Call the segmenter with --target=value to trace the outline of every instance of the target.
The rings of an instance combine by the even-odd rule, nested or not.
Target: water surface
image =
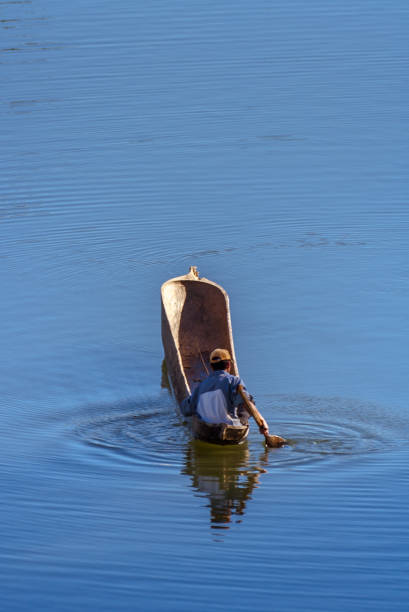
[[[362,0],[335,5],[324,2],[208,2],[200,6],[187,2],[70,2],[13,0],[0,2],[0,161],[1,369],[0,432],[1,436],[0,567],[3,580],[0,597],[5,610],[241,610],[338,611],[406,610],[408,595],[408,326],[407,83],[407,4]],[[290,439],[288,447],[266,450],[254,426],[244,446],[218,449],[193,441],[162,381],[159,286],[169,278],[186,272],[195,264],[203,275],[223,285],[230,295],[233,329],[240,372],[272,430]]]

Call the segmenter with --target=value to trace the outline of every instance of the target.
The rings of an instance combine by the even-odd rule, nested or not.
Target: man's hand
[[[259,430],[262,435],[265,435],[269,433],[269,430],[268,425],[264,418],[260,415],[261,419],[261,423],[259,427]]]

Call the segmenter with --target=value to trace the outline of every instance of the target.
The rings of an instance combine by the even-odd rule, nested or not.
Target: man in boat
[[[186,417],[196,414],[205,422],[218,424],[223,423],[239,426],[247,423],[249,415],[246,409],[241,396],[238,391],[238,386],[242,385],[244,392],[252,402],[252,398],[248,393],[242,380],[230,373],[232,361],[229,350],[217,348],[210,354],[210,363],[212,371],[209,376],[198,385],[190,396],[182,401],[181,410]],[[262,425],[259,429],[262,434],[268,431],[268,425],[262,417]]]

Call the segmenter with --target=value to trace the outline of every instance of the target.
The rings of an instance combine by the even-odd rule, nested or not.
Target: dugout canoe
[[[234,348],[228,296],[225,290],[219,285],[205,278],[200,278],[196,267],[191,266],[188,274],[170,279],[161,286],[162,320],[162,338],[165,355],[167,374],[172,392],[176,401],[179,405],[210,372],[209,358],[211,351],[218,347],[228,349],[233,359],[231,373],[238,376],[238,371]],[[195,437],[210,442],[222,444],[238,444],[248,435],[249,425],[235,426],[223,424],[208,424],[195,415],[191,420],[192,431]]]

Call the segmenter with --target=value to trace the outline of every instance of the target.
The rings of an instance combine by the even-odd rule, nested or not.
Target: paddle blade
[[[265,437],[265,441],[267,446],[273,448],[281,447],[287,443],[287,441],[283,438],[279,436],[275,435],[266,434]]]

